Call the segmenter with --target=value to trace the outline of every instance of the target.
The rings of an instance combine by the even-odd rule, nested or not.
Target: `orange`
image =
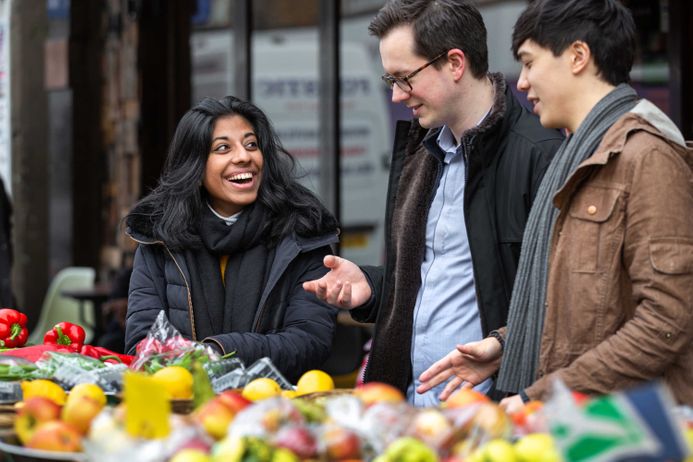
[[[333,390],[335,386],[334,382],[331,376],[325,372],[320,370],[311,370],[304,373],[297,382],[296,392],[298,396],[316,392],[321,392]]]

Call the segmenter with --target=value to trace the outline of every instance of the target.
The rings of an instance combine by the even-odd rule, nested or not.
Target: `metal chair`
[[[43,301],[41,312],[37,323],[29,337],[29,342],[35,344],[42,344],[44,334],[59,322],[65,321],[81,325],[85,330],[86,335],[85,343],[90,341],[93,337],[94,313],[92,304],[88,302],[80,302],[62,295],[63,290],[71,290],[88,289],[94,287],[95,275],[95,269],[86,267],[66,267],[60,271],[53,277]],[[85,310],[85,313],[80,313],[80,310]]]

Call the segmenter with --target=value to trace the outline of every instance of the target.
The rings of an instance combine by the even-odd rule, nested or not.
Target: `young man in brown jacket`
[[[565,128],[570,134],[548,168],[527,223],[505,339],[487,339],[474,345],[461,345],[421,375],[421,392],[453,376],[441,399],[465,382],[473,383],[495,371],[498,357],[503,355],[497,388],[517,394],[501,402],[510,412],[529,399],[546,399],[556,377],[575,390],[592,394],[607,393],[659,378],[667,384],[678,402],[693,405],[693,153],[672,121],[649,101],[640,99],[627,83],[634,56],[636,32],[634,22],[628,10],[616,0],[536,0],[519,17],[513,33],[513,51],[523,65],[517,87],[526,93],[544,127]]]

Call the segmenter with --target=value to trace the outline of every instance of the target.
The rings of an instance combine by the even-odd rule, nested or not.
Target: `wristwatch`
[[[499,343],[501,347],[501,352],[505,351],[504,350],[505,344],[505,340],[502,335],[498,330],[494,330],[488,333],[487,339],[489,337],[495,338]]]

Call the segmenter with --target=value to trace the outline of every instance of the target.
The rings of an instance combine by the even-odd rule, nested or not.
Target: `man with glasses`
[[[558,132],[542,128],[537,118],[521,107],[506,85],[502,75],[488,73],[486,30],[479,11],[463,0],[389,0],[370,23],[369,31],[380,39],[380,54],[385,73],[383,79],[392,89],[392,100],[410,107],[414,121],[397,123],[386,214],[386,267],[359,267],[346,260],[329,255],[324,262],[331,270],[324,278],[303,284],[305,288],[327,302],[351,310],[352,318],[362,322],[375,322],[375,334],[365,377],[366,381],[383,381],[399,387],[417,407],[436,405],[443,385],[418,395],[419,375],[438,359],[462,354],[454,347],[491,336],[502,339],[494,330],[505,324],[526,219],[543,173],[562,138]],[[489,392],[493,384],[488,380],[476,386],[480,391]],[[475,351],[472,344],[468,353],[483,359],[484,351]]]

